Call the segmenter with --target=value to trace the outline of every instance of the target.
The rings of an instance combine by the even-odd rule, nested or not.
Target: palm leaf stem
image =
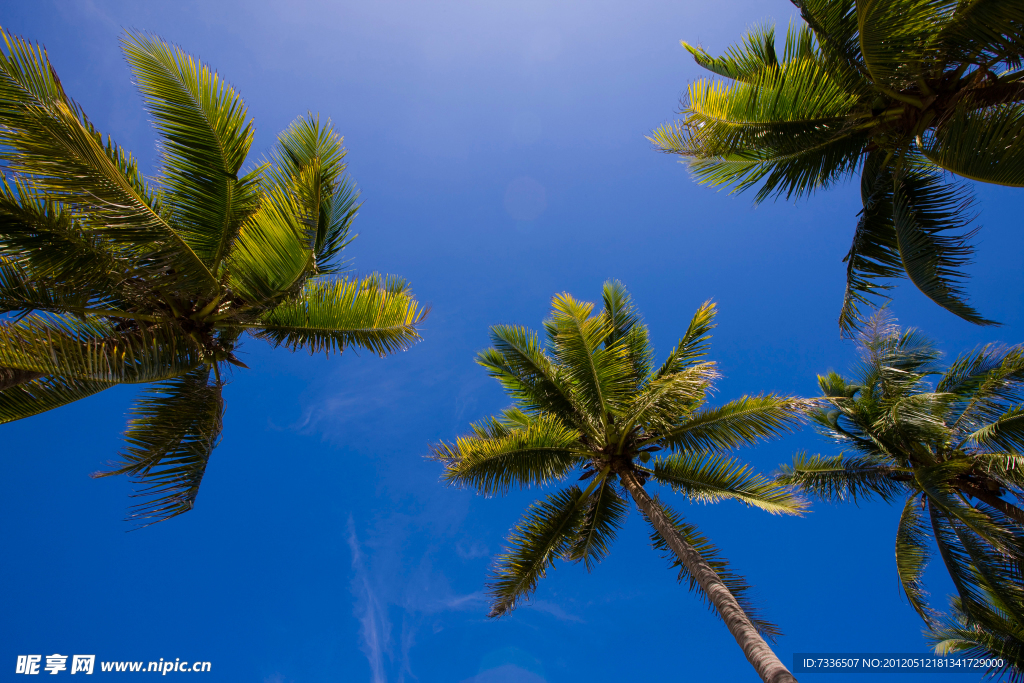
[[[24,384],[45,377],[44,373],[13,368],[0,367],[0,391],[4,391],[10,388]]]
[[[63,309],[67,312],[76,314],[128,319],[146,322],[165,322],[169,319],[151,315],[133,312],[127,312],[114,309],[70,308]]]
[[[598,475],[594,477],[592,482],[584,491],[580,499],[580,504],[582,505],[593,491],[596,486],[607,477],[611,466],[609,465],[604,467]]]
[[[971,496],[998,510],[1009,517],[1024,525],[1024,511],[1017,507],[1005,501],[980,487],[967,484],[961,484],[962,489]]]
[[[796,679],[778,658],[757,630],[746,613],[720,577],[701,555],[681,537],[671,524],[664,511],[646,492],[633,473],[626,471],[619,474],[624,487],[629,491],[635,503],[704,592],[708,599],[714,606],[751,664],[765,683],[796,683]]]

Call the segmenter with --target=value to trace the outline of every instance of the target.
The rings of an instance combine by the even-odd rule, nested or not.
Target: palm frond
[[[697,139],[698,127],[685,124],[667,125],[655,131],[649,138],[661,152],[682,155],[696,182],[718,188],[731,187],[733,192],[742,192],[761,184],[754,201],[759,203],[771,197],[799,198],[844,180],[855,172],[869,140],[867,133],[857,128],[836,127],[843,125],[837,120],[834,126],[808,126],[802,134],[763,130],[765,138],[741,150],[730,151]],[[761,134],[752,126],[745,133],[756,137]],[[787,123],[779,128],[795,127]]]
[[[859,33],[856,0],[792,0],[800,11],[802,17],[814,34],[822,59],[842,81],[845,89],[852,92],[865,89],[870,86],[864,76],[864,66],[859,44]]]
[[[671,486],[674,491],[682,493],[693,501],[710,503],[725,499],[732,499],[774,514],[801,514],[806,507],[806,502],[795,495],[786,484],[768,478],[737,460],[720,455],[707,455],[689,452],[684,452],[657,459],[653,467],[653,478],[660,483]]]
[[[488,370],[488,374],[497,379],[522,409],[531,412],[551,411],[563,421],[585,432],[595,433],[595,428],[583,409],[579,407],[570,385],[561,370],[545,352],[538,340],[537,334],[521,326],[497,325],[491,327],[491,339],[495,346],[479,354],[476,362]]]
[[[604,342],[614,332],[613,323],[604,314],[592,315],[593,304],[579,301],[566,293],[553,298],[552,316],[545,324],[551,343],[554,359],[563,367],[567,380],[575,387],[580,401],[590,415],[602,423],[607,419],[607,413],[621,406],[621,397],[630,389],[632,367],[624,346],[620,343],[604,348]]]
[[[14,323],[0,325],[0,367],[21,369],[78,380],[111,383],[140,383],[172,378],[188,372],[203,362],[203,353],[189,337],[183,335],[176,326],[156,325],[137,330],[118,332],[105,322],[97,320],[83,321],[73,317],[62,317],[51,314],[32,314]]]
[[[628,358],[632,371],[631,389],[639,389],[647,379],[650,372],[653,354],[647,329],[628,292],[623,284],[618,281],[606,282],[603,288],[604,311],[607,318],[612,324],[613,332],[603,341],[606,349],[618,344],[622,345]]]
[[[628,505],[615,489],[609,477],[605,476],[594,491],[589,495],[583,508],[583,515],[576,533],[576,538],[567,555],[568,560],[582,561],[588,571],[592,571],[595,566],[607,556],[612,543],[628,512]]]
[[[134,496],[146,498],[145,502],[135,505],[129,519],[149,525],[192,510],[213,449],[216,445],[222,428],[223,401],[220,382],[210,382],[210,367],[204,366],[184,376],[165,381],[145,391],[135,404],[125,438],[128,445],[113,469],[95,474],[99,477],[127,474],[135,483],[145,486]]]
[[[259,174],[239,178],[238,173],[248,154],[255,131],[241,97],[216,73],[178,48],[153,36],[129,31],[122,41],[122,48],[157,129],[162,136],[162,183],[166,191],[164,196],[178,233],[214,273],[228,253],[242,223],[259,205]]]
[[[927,71],[931,61],[926,57],[934,48],[939,33],[950,23],[954,9],[960,4],[955,0],[876,0],[856,3],[860,48],[865,67],[875,83],[892,91],[902,91],[920,78],[934,75]]]
[[[835,456],[808,455],[801,453],[794,457],[792,465],[781,465],[775,479],[781,484],[795,487],[826,502],[844,502],[848,500],[856,503],[858,498],[867,499],[877,496],[889,503],[907,494],[910,489],[902,477],[906,475],[890,465],[876,458],[847,456],[842,454]]]
[[[636,425],[642,425],[646,432],[661,433],[676,426],[681,415],[689,415],[703,403],[713,381],[719,377],[713,363],[709,362],[690,366],[683,370],[666,375],[650,382],[635,394],[622,413],[622,431],[624,435]]]
[[[929,626],[935,623],[936,614],[927,604],[923,581],[923,574],[929,559],[929,554],[927,545],[928,537],[922,506],[923,501],[918,496],[909,496],[903,508],[897,532],[895,549],[897,573],[904,592],[913,608]]]
[[[55,376],[49,376],[0,390],[0,424],[26,418],[67,404],[88,397],[112,386],[108,383],[85,381]]]
[[[706,355],[710,347],[711,331],[716,326],[714,322],[717,312],[717,305],[709,300],[702,304],[691,319],[686,332],[660,368],[653,374],[652,379],[657,379],[667,375],[680,372],[697,362]]]
[[[950,62],[977,64],[996,64],[1008,62],[1024,54],[1024,8],[1017,3],[998,0],[977,0],[960,5],[949,23],[942,30],[937,39]]]
[[[973,199],[967,186],[946,183],[937,171],[912,171],[895,177],[893,197],[893,218],[900,257],[907,276],[922,293],[945,309],[967,321],[980,325],[991,325],[996,323],[983,317],[966,302],[966,295],[960,283],[967,277],[961,269],[969,263],[973,250],[969,243],[976,230],[950,235],[949,231],[966,231],[972,220]]]
[[[299,219],[301,211],[292,197],[278,188],[266,194],[260,207],[242,226],[235,240],[227,262],[230,286],[248,301],[270,307],[297,293],[305,282],[313,273],[314,255],[305,238],[304,227]]]
[[[700,46],[692,46],[681,40],[684,48],[691,54],[698,65],[720,76],[740,81],[755,80],[762,70],[778,68],[778,61],[775,45],[775,30],[773,25],[765,24],[752,27],[742,39],[740,44],[729,47],[721,57],[715,58]]]
[[[654,504],[660,507],[672,525],[685,541],[692,548],[708,563],[732,594],[760,634],[767,639],[774,642],[781,633],[779,628],[762,617],[750,597],[751,588],[743,577],[731,570],[727,561],[709,539],[700,532],[696,526],[684,520],[681,515],[655,497]],[[697,594],[709,607],[713,608],[702,588],[670,549],[664,538],[655,528],[650,535],[652,544],[671,564],[672,568],[679,567],[678,581],[687,580],[691,591]]]
[[[970,658],[1003,660],[1002,667],[997,664],[988,670],[988,675],[995,679],[1005,680],[1009,683],[1024,683],[1024,625],[997,607],[995,598],[982,605],[974,604],[968,616],[960,599],[954,597],[951,602],[951,614],[940,624],[936,625],[926,636],[938,655],[960,654]]]
[[[254,335],[276,345],[283,345],[293,350],[305,348],[311,353],[341,351],[348,347],[362,348],[381,356],[408,349],[420,340],[419,328],[429,311],[415,300],[406,281],[396,277],[373,274],[360,280],[317,280],[308,282],[299,297],[277,306],[260,318],[251,331]]]
[[[0,250],[11,263],[31,274],[32,278],[58,282],[96,300],[110,302],[126,292],[137,298],[145,289],[144,278],[162,277],[164,273],[160,265],[144,259],[137,259],[132,249],[108,242],[83,226],[72,209],[54,201],[52,197],[35,187],[27,178],[16,178],[10,183],[6,177],[0,177]]]
[[[66,96],[44,51],[0,30],[7,47],[6,54],[0,54],[0,154],[10,170],[31,175],[39,188],[74,202],[78,209],[89,216],[90,230],[125,249],[146,245],[145,256],[175,273],[175,286],[184,289],[211,289],[217,285],[216,278],[182,238],[163,218],[153,193],[148,189],[132,156],[97,132],[77,104]]]
[[[861,179],[862,206],[852,244],[844,260],[847,264],[846,290],[839,320],[841,332],[845,335],[853,335],[862,323],[860,306],[875,307],[879,298],[889,299],[885,292],[892,286],[878,283],[879,279],[899,278],[904,274],[893,217],[893,184],[891,166],[884,164],[884,154],[875,151],[868,154],[863,167]]]
[[[955,359],[936,385],[936,391],[953,394],[960,399],[959,414],[954,415],[953,430],[959,437],[979,429],[1002,417],[1017,404],[1024,402],[1024,348],[989,344],[974,352],[962,354]]]
[[[967,439],[982,446],[993,447],[1019,453],[1024,451],[1024,406],[1016,406],[995,420],[985,425],[968,435]]]
[[[1024,558],[1024,539],[1014,532],[1010,527],[983,510],[965,503],[956,496],[949,483],[952,478],[968,468],[970,464],[953,461],[920,468],[915,474],[915,479],[923,494],[927,496],[928,504],[933,513],[933,524],[945,525],[957,533],[961,528],[975,535],[996,551],[1008,557]],[[938,530],[935,539],[940,540]]]
[[[1024,103],[1010,103],[982,108],[971,106],[970,97],[934,130],[934,134],[923,140],[922,152],[933,164],[958,175],[978,181],[1014,187],[1024,187]]]
[[[505,495],[512,486],[525,487],[542,485],[562,479],[583,460],[577,449],[578,432],[566,426],[553,416],[542,415],[529,420],[529,425],[511,427],[494,419],[473,425],[475,436],[460,437],[454,444],[441,443],[433,448],[433,457],[445,465],[443,479],[450,484],[473,488],[485,495]]]
[[[91,298],[90,293],[71,283],[31,277],[25,269],[9,259],[0,250],[0,313],[23,310],[46,311],[55,312],[84,309]]]
[[[285,189],[295,198],[309,243],[315,255],[315,266],[318,273],[325,274],[337,272],[341,267],[335,262],[338,255],[355,237],[351,232],[351,226],[359,207],[358,200],[359,193],[346,173],[345,152],[341,139],[335,132],[329,121],[322,126],[318,117],[299,117],[280,134],[273,156],[275,167],[270,175],[278,187]]]
[[[792,432],[799,426],[809,405],[805,400],[769,394],[737,399],[718,407],[703,409],[686,418],[680,423],[649,439],[679,451],[722,453],[741,446],[751,445]]]
[[[509,613],[534,592],[539,579],[545,576],[547,569],[553,566],[556,559],[567,555],[576,536],[576,530],[580,523],[582,515],[582,492],[577,485],[548,496],[544,500],[532,504],[509,537],[505,552],[497,558],[488,588],[492,601],[490,617],[498,617]]]

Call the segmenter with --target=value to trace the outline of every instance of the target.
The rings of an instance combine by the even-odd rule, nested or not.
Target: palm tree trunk
[[[753,625],[745,612],[714,570],[693,547],[689,545],[670,522],[664,512],[650,497],[631,472],[620,473],[620,479],[633,498],[636,504],[666,542],[683,565],[704,591],[749,661],[765,683],[796,683],[796,679],[781,662]]]
[[[23,370],[10,368],[0,367],[0,391],[4,390],[44,377],[44,373]]]

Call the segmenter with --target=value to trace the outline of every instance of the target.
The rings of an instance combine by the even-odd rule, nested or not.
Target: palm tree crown
[[[929,557],[928,538],[932,537],[957,591],[965,613],[984,610],[990,592],[1020,601],[1019,563],[1024,556],[1024,513],[1019,506],[1024,499],[1024,406],[1020,405],[1024,386],[1024,347],[1002,348],[993,345],[959,356],[943,373],[938,365],[939,353],[917,330],[902,330],[880,313],[869,321],[859,338],[863,357],[852,379],[831,372],[818,378],[826,404],[811,415],[824,435],[849,450],[835,456],[798,456],[791,466],[784,466],[778,480],[825,500],[842,501],[877,496],[886,501],[904,501],[896,536],[896,566],[901,585],[915,611],[930,625],[936,625],[936,614],[926,602],[922,576]]]
[[[0,423],[28,417],[122,383],[157,383],[136,401],[121,462],[108,474],[128,474],[144,486],[134,517],[159,521],[191,509],[221,427],[224,364],[245,367],[234,355],[243,333],[293,349],[330,352],[354,345],[384,355],[413,345],[425,314],[402,279],[375,275],[359,278],[345,277],[339,255],[351,240],[358,195],[347,175],[341,139],[316,117],[300,117],[280,135],[271,159],[242,172],[255,133],[242,99],[216,73],[173,46],[144,34],[128,34],[123,41],[124,53],[161,138],[161,170],[156,178],[144,178],[131,155],[95,129],[77,103],[67,97],[43,49],[3,33],[7,51],[0,53],[0,407]]]
[[[872,305],[890,287],[882,281],[906,275],[926,296],[953,313],[976,324],[991,324],[965,301],[962,269],[971,255],[972,198],[968,186],[946,181],[944,170],[972,180],[1024,187],[1024,4],[1002,0],[793,0],[807,24],[788,29],[781,61],[776,52],[774,28],[759,26],[719,58],[684,43],[699,65],[728,80],[701,79],[690,86],[681,122],[659,128],[650,139],[663,151],[683,156],[700,182],[744,190],[760,184],[757,201],[772,196],[798,197],[861,173],[862,210],[847,258],[847,287],[839,324],[846,333],[859,327],[861,305]]]
[[[716,376],[715,363],[705,360],[716,307],[707,302],[695,314],[685,335],[661,365],[655,367],[648,333],[621,283],[606,283],[603,310],[595,314],[593,305],[564,294],[554,297],[552,315],[545,323],[546,345],[533,332],[520,326],[501,325],[491,328],[494,347],[482,352],[477,359],[514,399],[514,407],[473,426],[472,434],[435,447],[433,455],[445,465],[444,480],[489,495],[506,493],[512,486],[543,486],[566,480],[574,472],[588,484],[567,486],[532,505],[511,535],[507,551],[498,558],[491,585],[492,617],[507,614],[531,595],[548,568],[559,558],[584,564],[588,570],[605,557],[628,511],[628,493],[654,528],[651,541],[667,553],[691,587],[711,602],[731,629],[747,630],[736,636],[752,661],[773,655],[754,630],[772,637],[778,630],[754,614],[744,598],[747,588],[742,578],[731,572],[715,547],[696,528],[643,488],[648,479],[704,503],[733,499],[775,514],[798,514],[803,503],[788,490],[725,455],[730,450],[784,433],[799,423],[803,402],[774,394],[740,398],[716,408],[705,405]],[[763,662],[768,680],[791,680],[781,663],[773,669]]]

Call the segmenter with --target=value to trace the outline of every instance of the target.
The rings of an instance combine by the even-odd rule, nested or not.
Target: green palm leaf
[[[495,420],[475,425],[476,436],[459,438],[454,445],[442,443],[434,448],[433,457],[445,465],[444,480],[452,484],[471,487],[486,495],[505,495],[512,485],[523,487],[546,484],[563,479],[582,459],[575,446],[580,434],[566,426],[553,416],[544,415],[531,419],[528,426],[510,426]]]
[[[902,277],[904,273],[893,217],[893,183],[891,167],[884,163],[884,155],[873,151],[865,159],[861,179],[861,193],[863,205],[850,249],[844,260],[847,264],[846,290],[839,319],[841,332],[848,335],[854,333],[861,325],[861,306],[875,307],[878,298],[889,299],[885,292],[892,287],[886,284],[879,284],[878,280]]]
[[[935,165],[964,177],[979,181],[1014,187],[1024,187],[1024,103],[1011,103],[983,108],[972,106],[969,95],[964,104],[956,109],[922,144],[922,153]]]
[[[721,453],[737,447],[756,444],[760,440],[777,437],[796,429],[809,405],[800,399],[769,394],[737,399],[721,406],[698,411],[681,423],[668,429],[650,440],[670,447],[679,451]]]
[[[1008,62],[1024,54],[1024,8],[1017,3],[998,0],[976,0],[962,4],[953,20],[943,28],[937,40],[942,46],[950,61],[970,64]]]
[[[298,298],[278,306],[260,318],[259,322],[251,327],[254,335],[267,340],[276,346],[283,345],[294,350],[305,348],[312,353],[341,351],[347,347],[361,348],[382,356],[407,349],[421,339],[417,329],[430,310],[420,306],[413,298],[408,284],[402,279],[374,274],[359,280],[319,280],[308,282]]]
[[[162,136],[163,165],[161,181],[166,191],[165,196],[177,230],[192,249],[214,272],[228,252],[241,224],[259,206],[258,175],[238,179],[238,173],[251,147],[254,131],[252,121],[246,119],[246,108],[238,94],[218,75],[174,46],[142,33],[129,33],[122,41],[123,50],[157,129]]]
[[[7,54],[0,54],[0,143],[4,149],[0,156],[13,171],[32,175],[39,188],[73,200],[82,212],[89,215],[91,229],[104,238],[125,248],[146,245],[146,256],[173,268],[178,275],[176,285],[184,289],[211,288],[217,285],[216,278],[182,238],[162,217],[152,193],[146,186],[133,158],[107,138],[106,143],[85,117],[79,106],[66,96],[44,52],[1,31],[7,46]]]
[[[357,192],[352,181],[346,174],[345,151],[341,139],[334,131],[330,123],[321,126],[318,118],[298,117],[279,137],[273,159],[276,166],[271,175],[278,187],[285,188],[297,199],[301,221],[314,254],[317,271],[322,274],[337,272],[340,268],[335,262],[337,255],[356,237],[350,234],[352,222],[359,208]]]
[[[829,456],[798,454],[791,465],[780,466],[776,479],[781,484],[794,486],[823,500],[830,502],[857,501],[858,496],[864,500],[876,495],[886,502],[890,502],[907,493],[909,486],[892,476],[900,471],[878,459],[869,457]]]
[[[968,262],[974,249],[968,243],[976,231],[971,231],[958,235],[947,235],[948,231],[965,230],[969,225],[973,200],[966,186],[958,186],[945,183],[937,172],[922,171],[898,175],[894,178],[893,217],[899,253],[907,276],[922,293],[947,310],[970,322],[981,325],[995,324],[978,314],[965,300],[966,296],[959,282],[966,277],[961,270]]]
[[[109,324],[47,314],[32,314],[13,324],[0,324],[0,367],[22,369],[71,379],[109,383],[138,383],[166,379],[180,375],[196,367],[202,362],[203,354],[188,337],[183,337],[178,329],[165,325],[156,325],[136,331],[117,332]]]
[[[628,512],[627,503],[618,493],[607,476],[597,475],[603,477],[591,495],[587,497],[583,510],[583,516],[576,534],[575,541],[567,554],[567,558],[577,561],[582,561],[588,571],[592,571],[595,566],[607,556],[612,543]]]
[[[550,338],[554,359],[563,367],[567,379],[577,389],[576,394],[587,413],[603,424],[607,418],[607,413],[620,407],[624,395],[629,391],[632,367],[624,343],[603,347],[604,342],[613,332],[613,323],[604,314],[592,316],[593,304],[578,301],[567,294],[555,296],[551,320],[544,322]]]
[[[806,502],[795,496],[787,486],[762,475],[737,460],[719,455],[708,455],[685,452],[657,459],[653,468],[653,478],[660,483],[671,486],[674,491],[682,493],[694,501],[710,503],[725,499],[733,499],[774,514],[799,514],[806,508]]]
[[[562,371],[545,352],[538,340],[537,334],[519,326],[496,325],[491,328],[491,337],[494,347],[480,353],[477,358],[477,363],[486,368],[491,376],[498,380],[523,409],[531,413],[546,411],[552,412],[565,422],[584,432],[597,436],[601,431],[578,406],[578,402]]]
[[[821,53],[821,59],[829,65],[842,80],[847,91],[865,90],[867,85],[863,60],[859,47],[859,33],[856,0],[793,0],[793,4],[797,6],[804,20],[815,35],[817,45]]]
[[[897,573],[904,592],[913,608],[924,621],[930,625],[934,623],[936,614],[926,603],[923,576],[929,557],[927,545],[928,533],[925,526],[923,511],[923,500],[915,496],[909,496],[902,512],[897,532],[895,549]]]
[[[968,616],[961,600],[955,598],[951,601],[952,613],[927,635],[938,655],[960,654],[967,657],[1002,660],[1002,666],[994,665],[988,671],[988,675],[1013,683],[1024,683],[1024,625],[1001,608],[999,599],[990,592],[988,601],[984,605],[974,604]]]
[[[292,197],[278,189],[266,195],[260,207],[242,226],[235,240],[226,265],[231,287],[251,302],[271,306],[298,292],[307,278],[312,274],[314,255],[305,238],[304,227],[300,221],[301,209]]]
[[[555,559],[566,555],[571,549],[573,533],[580,523],[583,511],[581,501],[583,494],[579,487],[572,487],[548,496],[543,501],[532,504],[509,538],[506,552],[497,558],[488,589],[493,602],[489,616],[498,617],[507,614],[534,591],[539,580],[554,563]]]
[[[866,69],[875,84],[892,92],[903,90],[926,74],[921,73],[922,64],[927,62],[925,56],[935,43],[938,35],[950,22],[952,13],[959,3],[955,0],[873,0],[856,3],[861,55]]]
[[[146,390],[136,402],[125,437],[128,446],[113,469],[93,475],[99,477],[125,474],[144,487],[134,496],[148,498],[145,502],[135,505],[129,519],[150,524],[169,519],[192,509],[211,454],[218,440],[222,426],[223,402],[220,382],[210,383],[210,367],[204,367]]]
[[[778,59],[776,54],[774,26],[767,24],[754,26],[741,40],[741,45],[729,47],[723,56],[716,58],[699,46],[692,46],[683,41],[681,43],[699,65],[714,73],[727,78],[741,81],[756,80],[763,70],[778,68]]]
[[[125,292],[138,293],[140,277],[160,276],[163,272],[157,263],[136,259],[132,249],[111,244],[82,226],[73,212],[36,187],[25,178],[15,178],[13,184],[3,177],[0,181],[0,250],[8,260],[31,273],[33,278],[49,279],[101,300],[114,298]]]
[[[706,355],[710,347],[711,331],[716,326],[714,322],[717,312],[717,305],[710,300],[703,303],[691,319],[687,331],[660,368],[655,373],[651,379],[660,378],[668,374],[680,372],[697,362]]]
[[[38,379],[0,390],[0,424],[26,418],[90,396],[110,387],[111,383],[84,381],[55,376]]]

